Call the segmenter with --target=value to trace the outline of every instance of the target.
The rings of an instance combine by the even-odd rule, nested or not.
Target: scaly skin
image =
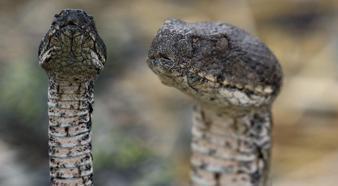
[[[191,184],[195,186],[264,186],[268,184],[268,174],[270,165],[271,135],[272,120],[271,115],[271,105],[278,94],[282,83],[282,70],[277,60],[270,50],[260,41],[246,32],[234,26],[222,23],[209,22],[189,24],[179,20],[173,19],[166,21],[157,34],[152,43],[148,56],[147,63],[154,73],[158,75],[162,83],[176,88],[195,99],[198,104],[194,112],[194,122],[192,131]]]
[[[93,185],[93,170],[91,148],[91,115],[93,110],[94,96],[94,81],[99,73],[103,68],[106,58],[106,49],[104,44],[97,32],[92,17],[81,10],[66,9],[55,15],[55,18],[49,30],[41,41],[38,54],[41,67],[46,71],[49,79],[49,86],[48,90],[49,140],[50,169],[51,185],[65,185],[70,186],[89,185]]]

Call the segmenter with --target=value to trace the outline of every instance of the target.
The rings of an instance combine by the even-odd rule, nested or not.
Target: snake
[[[270,184],[269,176],[272,142],[271,136],[272,126],[272,105],[279,93],[282,86],[283,74],[281,66],[272,51],[259,39],[242,29],[227,23],[209,21],[205,22],[190,23],[177,19],[168,19],[163,24],[152,41],[148,54],[147,64],[164,85],[175,88],[192,98],[197,103],[193,110],[193,119],[190,162],[191,166],[191,186],[265,186]]]
[[[64,185],[70,186],[81,185],[93,185],[93,163],[91,139],[91,133],[92,117],[94,98],[94,82],[98,75],[103,69],[107,57],[105,44],[100,37],[97,32],[93,18],[84,11],[76,9],[65,9],[55,15],[52,24],[40,43],[38,52],[39,64],[47,74],[49,79],[48,92],[48,113],[49,119],[48,134],[50,178],[51,185],[59,186]]]

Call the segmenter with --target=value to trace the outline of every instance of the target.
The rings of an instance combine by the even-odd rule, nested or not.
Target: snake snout
[[[65,9],[67,10],[62,10],[60,13],[55,15],[55,18],[53,24],[54,25],[57,27],[61,28],[68,27],[74,27],[83,28],[87,25],[91,25],[89,24],[93,23],[93,18],[85,13],[84,11],[75,9]]]
[[[69,16],[67,18],[66,16],[65,25],[77,26],[80,26],[80,20],[77,18],[79,17]]]

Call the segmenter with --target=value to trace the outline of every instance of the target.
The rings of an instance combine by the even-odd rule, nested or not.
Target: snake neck
[[[79,82],[60,80],[53,78],[49,78],[48,101],[49,129],[49,147],[50,167],[51,185],[93,185],[92,177],[93,171],[91,148],[91,116],[94,97],[93,96],[93,81]]]
[[[207,185],[210,186],[266,186],[268,177],[268,172],[270,161],[271,139],[271,114],[268,108],[249,112],[244,115],[238,116],[234,116],[224,113],[216,113],[215,111],[200,107],[196,107],[194,113],[192,135],[192,156],[191,160],[192,170],[192,185],[197,186]]]

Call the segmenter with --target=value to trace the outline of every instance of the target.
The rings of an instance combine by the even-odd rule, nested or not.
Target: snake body
[[[46,71],[49,79],[48,95],[49,135],[49,143],[50,169],[51,185],[93,185],[92,174],[93,176],[93,170],[91,148],[91,115],[93,110],[94,94],[94,81],[97,75],[103,68],[106,58],[106,49],[104,44],[97,32],[92,17],[88,15],[83,10],[66,9],[55,15],[55,17],[50,28],[42,40],[40,44],[38,53],[40,66]]]
[[[261,41],[243,30],[229,24],[213,22],[193,23],[188,23],[175,19],[170,19],[165,22],[155,37],[150,48],[147,61],[148,65],[164,84],[178,89],[196,100],[197,104],[194,111],[192,135],[191,180],[192,185],[197,186],[207,185],[214,186],[266,186],[268,181],[268,171],[270,166],[271,134],[272,121],[271,112],[271,105],[278,94],[282,83],[282,70],[275,56]]]

